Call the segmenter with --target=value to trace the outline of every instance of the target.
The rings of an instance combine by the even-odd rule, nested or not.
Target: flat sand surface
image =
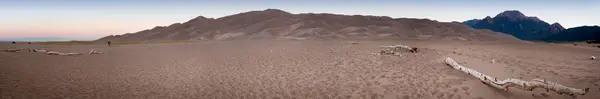
[[[592,48],[582,48],[542,43],[450,41],[391,40],[373,41],[355,41],[360,44],[351,44],[347,41],[300,41],[267,40],[263,41],[211,41],[176,43],[128,45],[113,46],[99,45],[16,45],[20,48],[36,48],[64,52],[78,52],[87,53],[91,48],[104,53],[95,55],[67,56],[50,56],[45,54],[24,51],[18,52],[0,52],[0,93],[2,99],[81,98],[116,99],[169,99],[198,98],[202,99],[219,98],[229,99],[234,98],[257,99],[255,98],[338,99],[354,98],[361,99],[375,98],[394,99],[527,99],[533,98],[550,99],[572,99],[572,97],[542,90],[526,91],[513,88],[507,92],[495,89],[482,83],[478,79],[449,67],[443,63],[444,58],[451,57],[463,65],[489,75],[503,79],[511,77],[529,80],[536,78],[545,79],[576,88],[591,88],[588,94],[576,97],[583,99],[600,99],[600,60],[589,60],[591,56],[600,57],[600,50]],[[370,54],[381,50],[379,45],[394,45],[403,44],[420,48],[420,53],[404,53],[400,56],[376,55]],[[9,44],[1,44],[0,49],[8,48]],[[494,58],[497,63],[490,63]]]

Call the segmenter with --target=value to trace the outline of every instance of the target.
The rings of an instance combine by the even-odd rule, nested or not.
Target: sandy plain
[[[552,99],[571,99],[572,97],[542,90],[526,91],[515,89],[506,92],[487,86],[474,77],[451,68],[442,62],[447,57],[451,57],[462,65],[492,76],[503,79],[511,77],[529,80],[536,78],[546,79],[576,88],[590,88],[590,93],[576,98],[587,99],[600,99],[600,60],[589,60],[590,56],[600,56],[600,49],[575,47],[557,44],[491,41],[422,40],[361,40],[357,41],[335,40],[294,41],[290,40],[254,40],[252,41],[205,41],[176,43],[121,45],[109,47],[105,45],[56,45],[18,44],[17,48],[34,48],[65,52],[77,52],[86,53],[92,48],[104,54],[72,56],[53,56],[26,51],[16,52],[0,52],[0,91],[2,99],[30,99],[53,98],[147,99],[184,98],[219,98],[224,99],[239,98],[254,99],[258,98],[307,99],[381,99],[531,99],[535,98]],[[421,48],[419,53],[404,53],[400,56],[378,55],[370,54],[380,51],[379,45],[394,45],[402,44]],[[0,48],[8,48],[11,44],[1,44]],[[348,42],[356,42],[359,44],[352,44]],[[491,63],[493,58],[497,63]]]

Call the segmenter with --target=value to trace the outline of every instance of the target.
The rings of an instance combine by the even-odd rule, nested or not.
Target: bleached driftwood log
[[[37,49],[33,49],[30,51],[37,52],[50,52],[47,50]]]
[[[28,50],[23,48],[18,49],[15,48],[11,49],[1,49],[0,51],[7,52],[15,52],[23,50]]]
[[[510,78],[503,80],[497,80],[499,79],[484,74],[469,68],[462,66],[449,57],[445,59],[445,63],[453,67],[453,68],[469,74],[475,77],[480,79],[482,82],[486,84],[502,90],[507,91],[509,87],[514,87],[525,90],[531,91],[536,88],[542,88],[547,90],[548,91],[553,91],[558,93],[559,94],[566,94],[572,96],[577,95],[575,94],[581,95],[585,95],[589,90],[589,88],[581,89],[574,88],[565,86],[557,83],[544,80],[540,79],[534,79],[531,81],[526,81],[518,79]]]
[[[51,51],[46,53],[48,54],[46,55],[52,55],[67,56],[78,55],[82,55],[82,53],[64,53]]]
[[[15,52],[20,50],[18,49],[1,49],[0,51],[7,52]]]
[[[92,50],[88,53],[91,54],[102,54],[102,52],[97,51],[93,49],[90,49]]]

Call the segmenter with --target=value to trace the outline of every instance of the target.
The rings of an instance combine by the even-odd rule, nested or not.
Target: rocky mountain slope
[[[492,18],[492,17],[488,16],[482,19],[476,19],[464,21],[463,23],[477,29],[488,29],[496,32],[500,32],[512,35],[520,39],[525,40],[538,40],[558,33],[566,29],[559,24],[560,23],[556,23],[550,24],[545,22],[536,17],[530,16],[526,16],[519,11],[515,10],[509,10],[501,13]]]
[[[600,27],[598,26],[580,26],[582,27],[578,27],[570,28],[554,35],[542,39],[540,39],[544,41],[557,42],[565,42],[584,41],[591,40],[600,41]]]
[[[459,23],[441,22],[425,19],[393,18],[382,16],[346,15],[319,13],[320,14],[310,13],[293,14],[277,9],[268,9],[260,11],[251,11],[214,19],[200,16],[183,23],[177,23],[167,26],[158,26],[154,28],[133,33],[129,33],[121,35],[113,35],[102,38],[96,41],[147,41],[170,40],[229,40],[252,39],[371,39],[390,38],[394,39],[409,38],[436,39],[486,40],[518,40],[512,36],[487,30],[478,30]]]

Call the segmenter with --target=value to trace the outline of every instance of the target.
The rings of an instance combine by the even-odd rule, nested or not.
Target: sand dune
[[[112,35],[101,38],[95,41],[150,41],[173,40],[245,40],[249,39],[253,40],[278,39],[315,39],[320,40],[343,39],[364,39],[401,38],[413,38],[422,35],[429,35],[421,39],[449,39],[478,40],[492,40],[515,41],[519,39],[507,34],[485,30],[473,29],[466,25],[460,23],[440,22],[428,19],[400,18],[393,18],[385,16],[357,15],[327,14],[329,13],[304,13],[294,14],[277,9],[264,9],[266,10],[244,12],[227,16],[216,18],[210,18],[199,16],[186,22],[177,23],[167,26],[159,26],[149,29],[133,33],[126,33],[122,35]]]
[[[2,98],[25,98],[29,99],[48,98],[100,98],[104,99],[121,98],[162,98],[283,98],[287,99],[292,98],[308,99],[317,98],[346,98],[361,99],[365,98],[404,99],[524,99],[536,98],[553,99],[570,99],[571,97],[541,90],[528,91],[512,90],[505,92],[483,84],[479,80],[445,65],[442,60],[447,57],[452,57],[462,65],[501,79],[512,77],[527,79],[541,78],[578,88],[592,88],[587,95],[577,97],[584,99],[600,99],[600,61],[587,59],[591,56],[600,56],[600,52],[596,50],[550,44],[490,41],[481,41],[477,42],[449,40],[432,41],[414,40],[391,40],[355,41],[360,44],[351,44],[346,41],[326,41],[255,40],[257,41],[214,41],[158,44],[123,45],[108,47],[104,45],[20,45],[16,47],[39,48],[64,52],[80,52],[85,53],[92,49],[103,52],[103,54],[72,56],[50,56],[42,53],[22,52],[0,52],[0,92]],[[399,56],[373,55],[369,53],[380,51],[379,45],[393,45],[404,44],[421,48],[418,53],[404,53]],[[5,48],[10,45],[4,44],[0,48]],[[490,63],[493,58],[497,63]]]

